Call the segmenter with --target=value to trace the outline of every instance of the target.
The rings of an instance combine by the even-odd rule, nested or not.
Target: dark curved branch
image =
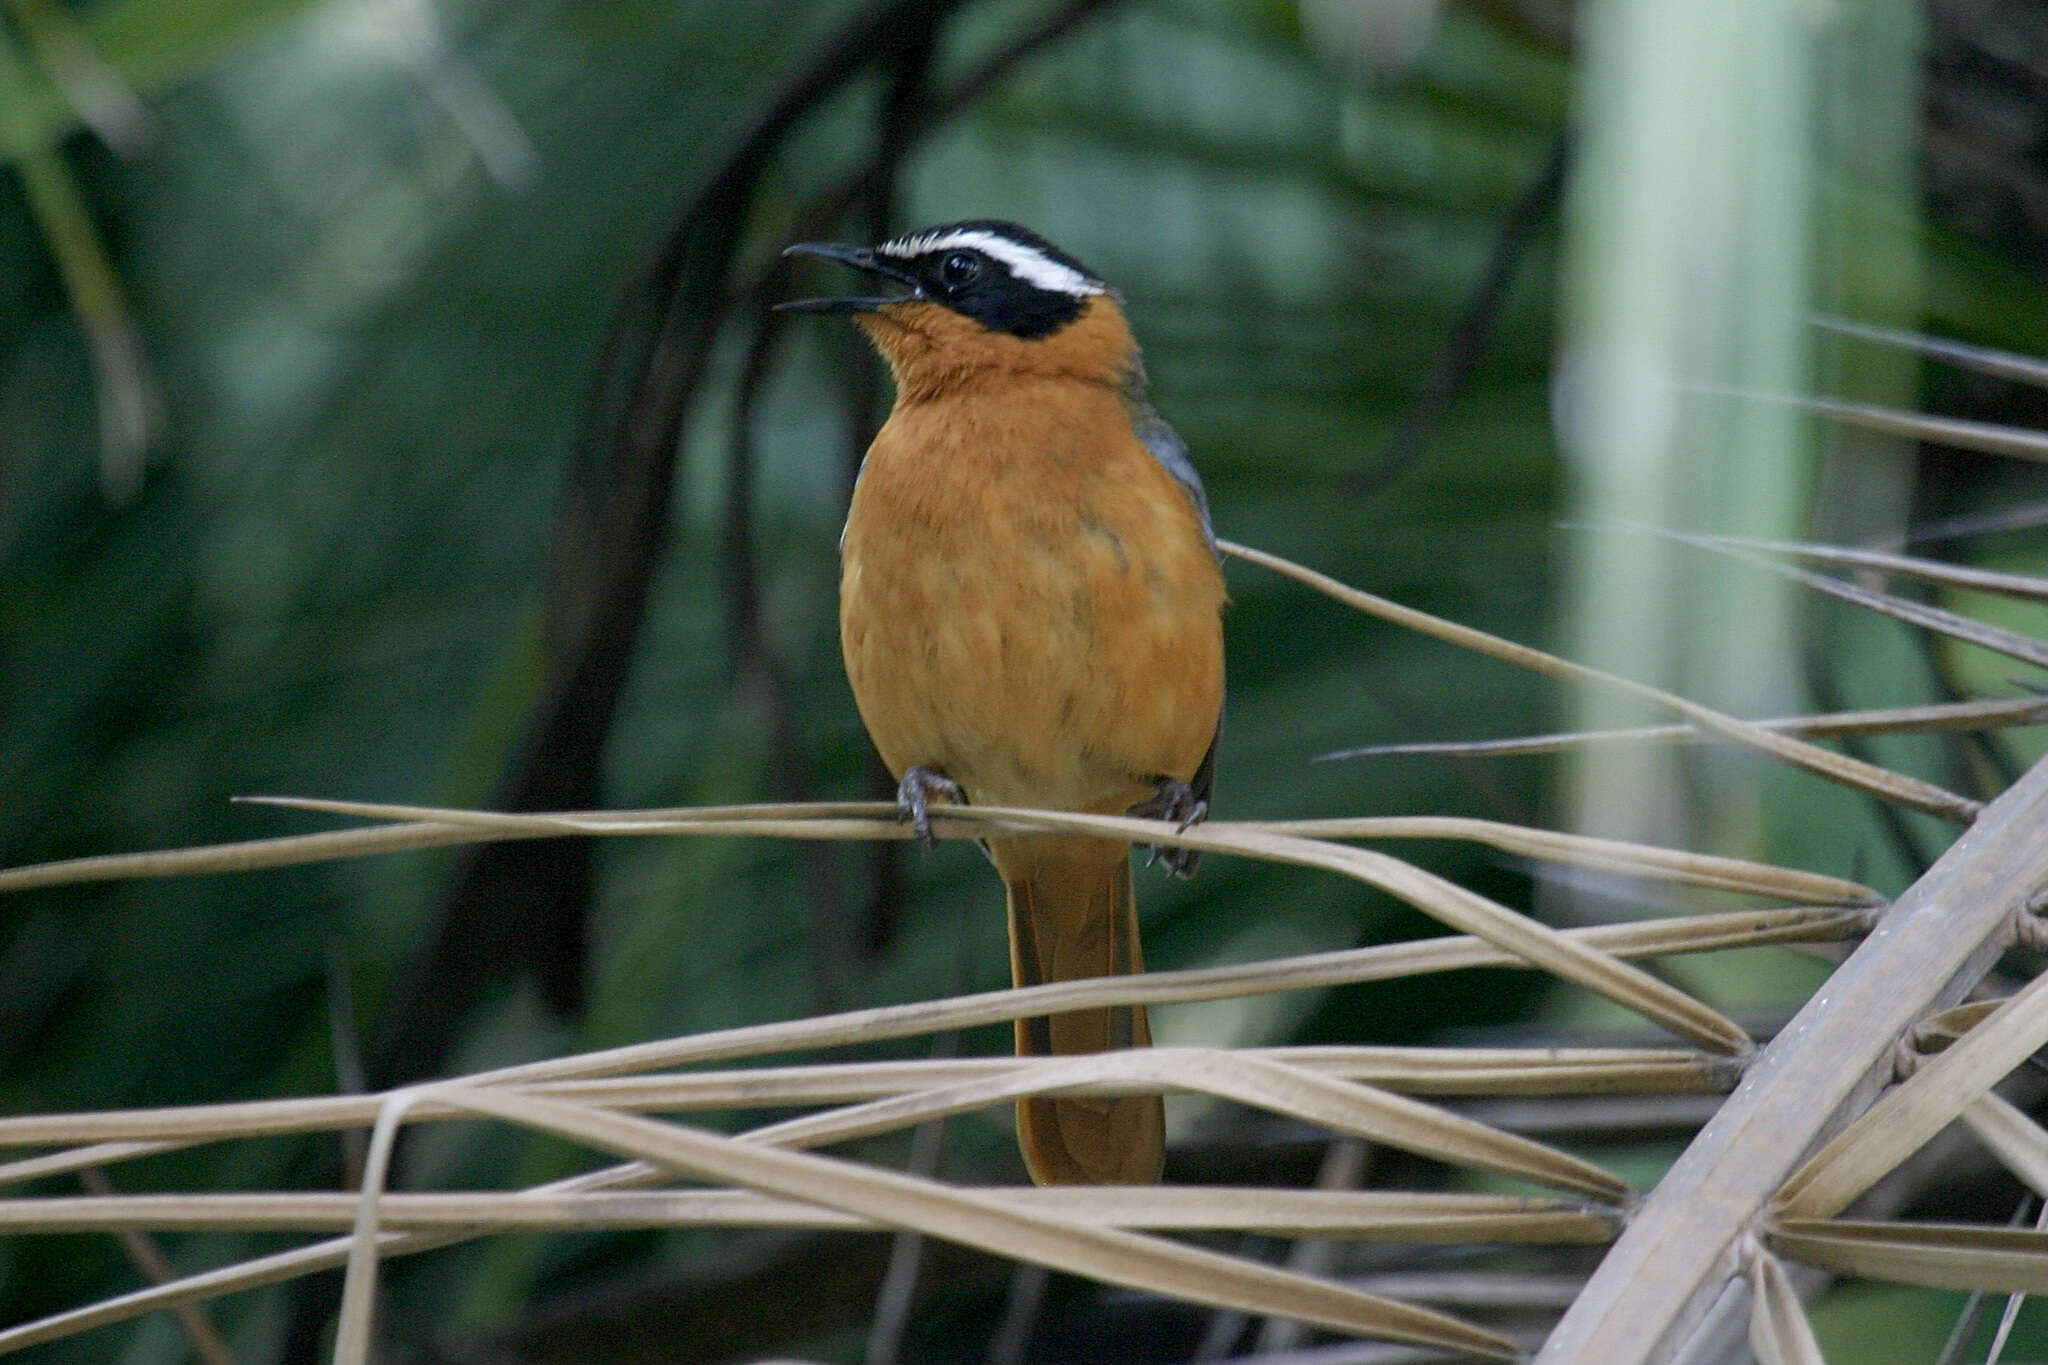
[[[1415,398],[1381,452],[1370,464],[1346,477],[1347,490],[1359,496],[1369,493],[1396,477],[1419,457],[1485,354],[1497,318],[1527,254],[1558,205],[1568,168],[1570,141],[1568,132],[1558,132],[1540,172],[1514,205],[1500,231],[1491,256],[1458,321],[1447,338]]]
[[[781,259],[742,275],[735,254],[754,187],[784,135],[819,102],[894,53],[917,46],[905,36],[934,30],[965,0],[882,0],[836,31],[767,104],[730,151],[687,198],[660,244],[621,295],[567,474],[548,575],[546,639],[551,660],[532,717],[492,801],[501,810],[528,810],[602,805],[601,759],[648,608],[652,580],[667,550],[679,433],[698,393],[712,346],[728,317],[762,309],[784,279]],[[579,1003],[592,868],[590,847],[579,840],[489,846],[464,860],[433,935],[392,1000],[371,1066],[376,1084],[401,1083],[436,1070],[462,1017],[507,961],[535,964],[551,1005],[572,1012]],[[904,100],[896,135],[839,187],[818,197],[798,223],[798,235],[815,235],[890,182],[904,153],[939,124],[963,110],[1018,64],[1115,0],[1070,0],[990,56],[939,97]]]
[[[578,807],[601,803],[601,759],[649,604],[651,585],[666,550],[679,435],[721,326],[747,292],[731,287],[738,238],[756,183],[781,139],[799,119],[864,71],[880,52],[874,35],[936,22],[960,0],[883,0],[840,28],[764,107],[733,147],[688,196],[656,249],[620,295],[566,476],[547,577],[544,632],[550,662],[528,725],[492,800],[507,811]],[[436,1070],[459,1024],[485,985],[508,961],[534,964],[549,1003],[564,1014],[578,1009],[587,947],[585,917],[593,875],[592,852],[586,841],[556,839],[513,850],[487,847],[463,859],[433,935],[395,994],[372,1063],[377,1084],[401,1083]]]

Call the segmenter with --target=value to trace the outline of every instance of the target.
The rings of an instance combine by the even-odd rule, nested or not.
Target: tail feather
[[[1142,971],[1143,967],[1128,849],[1096,840],[1036,840],[1027,858],[997,858],[1006,867],[1013,980],[1020,985]],[[1040,1184],[1102,1184],[1149,1183],[1159,1179],[1164,1147],[1163,1105],[1158,1096],[1031,1098],[1019,1102],[1017,1117],[1019,1141],[1031,1179]],[[1074,1011],[1017,1021],[1016,1042],[1019,1056],[1074,1055],[1151,1043],[1145,1008],[1135,1006]]]

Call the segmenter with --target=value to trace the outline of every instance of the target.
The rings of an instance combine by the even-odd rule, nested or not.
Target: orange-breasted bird
[[[1223,703],[1222,578],[1202,486],[1179,437],[1147,404],[1141,356],[1115,293],[1080,263],[1037,235],[1007,222],[969,221],[923,230],[871,247],[802,243],[786,251],[845,263],[901,287],[888,296],[804,300],[784,308],[851,314],[891,368],[897,396],[860,469],[841,543],[840,627],[845,665],[865,727],[899,783],[898,807],[929,845],[929,803],[941,800],[1195,821],[1207,812]],[[1079,837],[993,837],[984,847],[1006,884],[1012,977],[1019,986],[1143,970],[1129,851],[1123,842]],[[1159,1177],[1164,1137],[1159,1098],[1029,1098],[1018,1105],[1018,1136],[1029,1174],[1040,1184],[1151,1182]],[[1019,1055],[1081,1054],[1150,1042],[1144,1008],[1081,1010],[1017,1022]],[[1193,871],[1193,855],[1168,849],[1162,857],[1176,876]]]

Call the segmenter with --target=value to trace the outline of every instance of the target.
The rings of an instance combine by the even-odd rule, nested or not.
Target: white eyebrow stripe
[[[875,249],[879,254],[908,259],[936,251],[958,248],[975,249],[1003,263],[1016,277],[1038,288],[1079,298],[1104,292],[1104,286],[1077,270],[1051,258],[1036,249],[993,232],[969,229],[924,234],[887,243]]]

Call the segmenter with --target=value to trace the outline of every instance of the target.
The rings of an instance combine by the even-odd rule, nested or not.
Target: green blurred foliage
[[[567,453],[616,293],[683,198],[851,4],[462,1],[439,10],[449,51],[532,141],[532,176],[507,186],[405,62],[374,4],[132,0],[82,8],[86,29],[147,99],[158,136],[146,157],[119,161],[75,131],[48,89],[22,123],[57,141],[104,234],[167,402],[166,432],[139,493],[113,502],[98,487],[92,374],[61,280],[17,181],[0,179],[0,864],[301,832],[327,822],[227,803],[235,793],[282,793],[452,804],[485,802],[533,704],[546,545]],[[1459,317],[1512,207],[1538,175],[1570,101],[1566,56],[1472,8],[1444,9],[1410,61],[1380,71],[1304,32],[1293,6],[1165,0],[1108,7],[910,153],[894,226],[980,215],[1020,219],[1061,243],[1125,292],[1162,411],[1181,428],[1207,481],[1218,530],[1409,603],[1537,644],[1548,636],[1560,477],[1545,415],[1553,268],[1547,237],[1524,264],[1479,368],[1416,458],[1361,489]],[[0,900],[0,1109],[17,1112],[319,1093],[336,1086],[333,992],[368,1021],[426,933],[453,859],[411,855],[236,876],[67,888]],[[622,842],[603,849],[588,1012],[559,1022],[511,975],[465,1025],[461,1067],[1002,984],[1006,970],[995,880],[964,846],[904,859],[900,932],[870,961],[819,927],[800,851],[765,842]],[[1312,764],[1323,751],[1386,740],[1508,735],[1555,725],[1555,689],[1405,635],[1236,563],[1228,623],[1231,696],[1216,807],[1219,817],[1433,812],[1540,819],[1551,769],[1536,760],[1469,768],[1421,760]],[[687,433],[669,556],[608,756],[607,800],[622,807],[772,799],[760,699],[733,684],[725,653],[720,541],[736,372],[751,319],[737,319]],[[842,375],[863,359],[823,321],[798,328],[750,429],[766,618],[818,796],[873,796],[869,755],[836,657],[834,547],[849,469]],[[1210,860],[1192,884],[1140,879],[1151,963],[1187,967],[1434,932],[1413,912],[1323,876]],[[502,1241],[394,1266],[393,1340],[496,1328],[547,1296],[717,1260],[711,1235]],[[1159,1015],[1161,1035],[1183,1041],[1418,1041],[1527,1021],[1539,982],[1502,972]],[[762,260],[786,238],[790,212],[867,148],[879,87],[871,78],[815,110],[773,160],[748,218],[744,252]],[[0,1321],[16,1321],[129,1287],[132,1274],[103,1240],[0,1242]],[[413,1178],[446,1188],[545,1178],[572,1158],[466,1124],[420,1142]],[[120,1168],[124,1187],[252,1187],[308,1168],[304,1150],[261,1144]],[[1852,801],[1817,801],[1809,864],[1844,874],[1891,855]],[[945,30],[937,69],[959,72],[1042,11],[985,2]],[[1529,900],[1527,869],[1463,848],[1395,850],[1511,904]],[[1942,302],[1998,341],[2016,277],[1974,258]],[[996,1121],[956,1124],[948,1170],[1014,1177],[1014,1154]],[[276,1349],[284,1300],[253,1294],[217,1310],[252,1361]],[[216,1265],[276,1239],[167,1238],[180,1270]],[[845,887],[863,886],[872,854],[835,846],[825,856]],[[131,1360],[170,1359],[181,1348],[161,1322],[135,1337]],[[47,1359],[103,1359],[114,1333],[47,1353]]]
[[[1843,1288],[1815,1305],[1810,1314],[1817,1336],[1828,1359],[1852,1360],[1862,1365],[1910,1365],[1940,1358],[1958,1319],[1967,1311],[1967,1294],[1857,1284]],[[2004,1359],[2016,1361],[2038,1358],[2044,1342],[2048,1342],[2048,1306],[2034,1299],[2023,1304],[2006,1339]],[[1986,1360],[2007,1302],[2003,1296],[1986,1296],[1975,1330],[1967,1334],[1951,1359]]]

